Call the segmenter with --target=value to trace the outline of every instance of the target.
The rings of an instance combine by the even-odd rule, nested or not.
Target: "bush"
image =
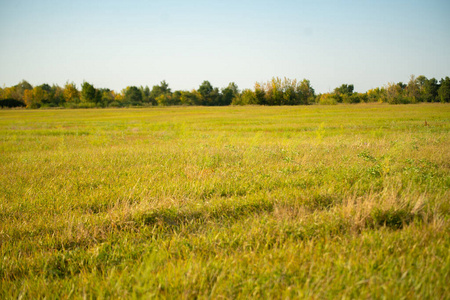
[[[12,98],[8,98],[6,99],[0,100],[0,107],[4,108],[5,107],[9,108],[18,107],[25,107],[25,104],[23,102],[16,100]]]
[[[316,100],[318,104],[323,105],[335,105],[339,102],[338,101],[333,94],[327,93],[328,94],[323,94],[318,96],[317,100]]]

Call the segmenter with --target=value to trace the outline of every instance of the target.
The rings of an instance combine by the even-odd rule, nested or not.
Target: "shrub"
[[[0,107],[4,108],[5,107],[9,108],[18,107],[25,107],[25,104],[23,102],[16,100],[12,98],[8,98],[6,99],[0,100]]]

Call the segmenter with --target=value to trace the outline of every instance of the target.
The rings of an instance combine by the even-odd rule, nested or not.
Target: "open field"
[[[365,104],[357,105],[283,107],[192,107],[137,109],[73,110],[0,110],[0,298],[150,298],[318,298],[389,298],[450,299],[450,105],[430,104],[396,106]]]

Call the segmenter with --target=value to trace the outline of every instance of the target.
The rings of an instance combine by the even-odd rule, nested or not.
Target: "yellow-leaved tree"
[[[63,93],[65,101],[69,103],[79,103],[80,99],[80,95],[78,90],[77,89],[75,84],[67,82],[64,87],[64,89]]]
[[[31,90],[25,90],[24,93],[23,97],[24,103],[25,103],[27,108],[33,108],[34,101],[33,100],[33,91]]]

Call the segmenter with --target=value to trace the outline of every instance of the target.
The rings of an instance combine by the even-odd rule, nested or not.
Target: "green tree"
[[[274,77],[264,85],[263,86],[265,93],[265,102],[269,105],[282,105],[283,103],[283,99],[282,86],[281,88],[282,83],[281,79],[282,78]]]
[[[93,85],[92,85],[89,83],[84,81],[82,84],[81,89],[81,101],[87,103],[95,103],[96,101],[96,90]]]
[[[171,105],[180,105],[181,103],[182,91],[176,90],[178,91],[173,92],[172,94],[171,101]]]
[[[213,87],[210,82],[205,80],[200,86],[199,85],[198,91],[202,97],[206,98],[207,97],[212,93],[214,88]]]
[[[160,94],[156,99],[157,102],[159,106],[167,106],[172,105],[172,98],[171,94]]]
[[[142,94],[142,102],[146,104],[151,103],[150,96],[150,90],[148,86],[142,87],[144,86],[140,86],[140,88],[139,88]]]
[[[337,95],[334,93],[326,93],[324,94],[320,94],[315,98],[316,102],[317,103],[321,105],[335,105],[338,103],[337,99]]]
[[[422,90],[422,87],[426,84],[424,83],[428,80],[427,79],[424,75],[421,75],[417,77],[416,80],[420,90],[421,88]]]
[[[183,105],[201,105],[201,95],[195,90],[191,90],[193,91],[181,91],[180,100],[180,104]]]
[[[169,95],[171,94],[171,90],[169,87],[168,83],[164,80],[162,81],[161,81],[160,85],[157,85],[153,86],[151,91],[149,95],[149,100],[153,105],[157,105],[158,103],[156,99],[160,96],[163,95]]]
[[[125,89],[124,98],[124,100],[123,101],[125,105],[131,105],[133,106],[142,104],[142,94],[140,90],[135,86],[130,86]]]
[[[450,79],[448,76],[444,78],[446,79],[441,79],[440,84],[440,86],[438,92],[439,97],[441,102],[450,102]]]
[[[229,83],[229,84],[226,88],[222,89],[222,97],[220,105],[230,105],[233,101],[235,98],[239,97],[239,93],[238,86],[233,82],[231,83]]]
[[[340,103],[342,102],[347,103],[351,103],[351,99],[350,97],[352,96],[354,89],[354,88],[353,84],[343,84],[339,87],[336,87],[334,90],[334,94],[333,98],[338,102]]]
[[[61,106],[63,105],[65,101],[64,94],[64,89],[59,86],[54,84],[53,86],[52,84],[49,94],[49,99],[51,106]]]
[[[239,97],[234,98],[233,103],[233,104],[238,105],[252,105],[259,104],[257,99],[256,92],[251,90],[252,89],[244,89],[240,95]]]
[[[98,89],[97,91],[99,95],[100,101],[99,101],[101,106],[103,107],[107,107],[110,106],[111,103],[115,101],[114,93],[109,89],[105,88],[101,88],[103,89]]]
[[[285,77],[284,79],[276,77],[263,84],[255,83],[255,94],[258,104],[267,105],[293,105],[308,104],[309,101],[313,101],[314,97],[314,90],[311,86],[309,81],[305,79],[300,82],[295,79],[292,80]]]
[[[440,86],[435,78],[432,78],[425,81],[422,88],[422,93],[423,101],[430,102],[432,102],[439,101],[439,97],[438,93]]]
[[[33,88],[33,94],[34,102],[38,104],[38,106],[40,106],[48,100],[48,93],[40,86],[36,86],[38,87]]]
[[[386,100],[386,92],[385,88],[379,88],[379,87],[377,88],[368,90],[366,94],[367,94],[367,102],[385,102]]]
[[[221,101],[221,95],[218,88],[214,88],[211,84],[210,82],[205,80],[200,86],[198,90],[199,95],[200,93],[201,99],[201,105],[213,106],[220,105]]]
[[[254,89],[255,103],[253,104],[266,105],[268,104],[266,100],[264,87],[259,83],[257,82],[256,84],[255,82]]]
[[[343,84],[339,87],[335,88],[334,93],[340,95],[346,95],[351,96],[353,93],[354,89],[354,85],[352,84]]]
[[[300,83],[297,88],[297,92],[299,95],[299,100],[300,100],[298,104],[308,104],[313,102],[315,97],[315,92],[311,85],[309,80],[305,79],[303,79]]]

